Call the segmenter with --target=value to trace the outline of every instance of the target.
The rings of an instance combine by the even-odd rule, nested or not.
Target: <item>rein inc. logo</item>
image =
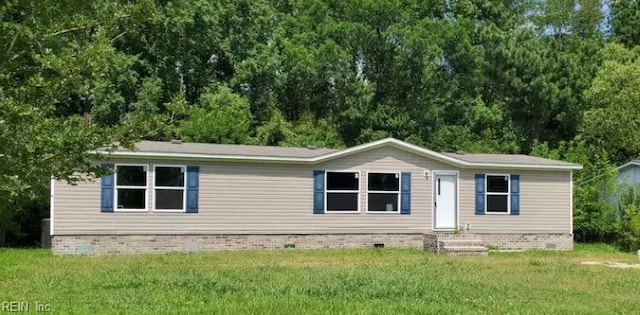
[[[52,312],[52,307],[48,304],[42,303],[38,301],[32,303],[25,301],[3,301],[0,310],[3,312],[32,312],[30,311],[39,312]]]

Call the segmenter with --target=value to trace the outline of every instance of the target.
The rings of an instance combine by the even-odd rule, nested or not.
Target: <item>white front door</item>
[[[434,229],[451,230],[455,229],[457,226],[456,222],[457,220],[457,184],[458,176],[455,174],[435,174],[434,179]]]

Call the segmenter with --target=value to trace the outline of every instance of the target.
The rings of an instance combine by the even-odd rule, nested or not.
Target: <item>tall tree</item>
[[[616,0],[611,2],[610,12],[611,12],[611,29],[613,38],[622,43],[628,47],[632,47],[640,44],[640,1],[636,0]]]
[[[43,198],[52,176],[59,179],[73,182],[83,179],[77,174],[98,172],[102,170],[91,163],[90,150],[100,147],[110,147],[116,139],[110,129],[92,123],[89,115],[81,114],[91,112],[95,121],[105,124],[117,123],[119,116],[113,111],[122,111],[126,107],[130,84],[135,83],[135,74],[128,69],[136,57],[117,52],[110,43],[133,25],[150,3],[142,1],[135,4],[119,4],[108,1],[85,2],[81,1],[45,1],[36,3],[27,1],[5,1],[0,6],[0,43],[2,47],[0,57],[0,236],[4,235],[7,225],[25,203],[36,198]],[[128,139],[119,139],[121,144],[126,145]]]
[[[587,143],[604,149],[614,163],[624,163],[631,159],[637,158],[640,151],[640,113],[638,106],[640,99],[640,45],[632,49],[627,49],[618,44],[609,44],[604,52],[604,63],[590,87],[586,92],[586,100],[590,106],[589,110],[585,111],[580,135]]]

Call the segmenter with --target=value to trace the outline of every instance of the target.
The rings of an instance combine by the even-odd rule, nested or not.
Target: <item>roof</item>
[[[627,167],[632,165],[636,166],[640,166],[640,160],[636,159],[634,159],[618,167],[617,169],[620,170]]]
[[[275,157],[308,158],[324,155],[338,150],[333,149],[320,149],[289,147],[266,146],[244,145],[220,144],[198,143],[188,143],[184,142],[180,143],[155,141],[142,141],[135,144],[136,150],[140,152],[191,154],[218,155],[223,156],[241,156],[264,157]],[[124,152],[129,150],[121,148],[117,152]]]
[[[630,160],[630,161],[617,167],[614,172],[620,172],[621,170],[630,166],[640,166],[640,160],[638,159],[633,159],[635,160]],[[579,184],[586,184],[592,182],[597,179],[602,177],[608,173],[610,172],[606,172],[599,175],[593,176],[589,178],[584,179],[583,181],[579,182]]]
[[[263,146],[216,144],[163,142],[153,141],[141,141],[136,144],[136,150],[132,151],[121,148],[112,152],[101,150],[92,153],[105,154],[116,157],[197,160],[220,161],[247,161],[277,163],[308,164],[315,164],[386,146],[390,146],[451,165],[460,168],[524,169],[555,170],[565,170],[582,169],[582,165],[524,155],[496,154],[466,154],[440,153],[392,138],[384,139],[340,150]]]
[[[537,157],[519,154],[474,154],[466,153],[462,154],[452,153],[445,153],[446,155],[471,163],[482,163],[505,164],[535,165],[564,166],[568,167],[578,165],[572,163]]]

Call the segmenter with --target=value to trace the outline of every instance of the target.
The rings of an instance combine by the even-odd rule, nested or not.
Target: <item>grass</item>
[[[228,314],[315,314],[338,313],[343,314],[532,313],[634,313],[640,311],[640,270],[618,269],[601,266],[581,266],[580,261],[603,261],[636,262],[635,254],[622,253],[606,245],[578,245],[573,252],[553,252],[491,253],[489,257],[447,257],[410,249],[312,250],[191,253],[153,255],[93,257],[81,256],[54,256],[46,249],[0,249],[0,301],[18,301],[48,303],[55,313],[76,314],[128,313],[137,314],[177,313]]]

